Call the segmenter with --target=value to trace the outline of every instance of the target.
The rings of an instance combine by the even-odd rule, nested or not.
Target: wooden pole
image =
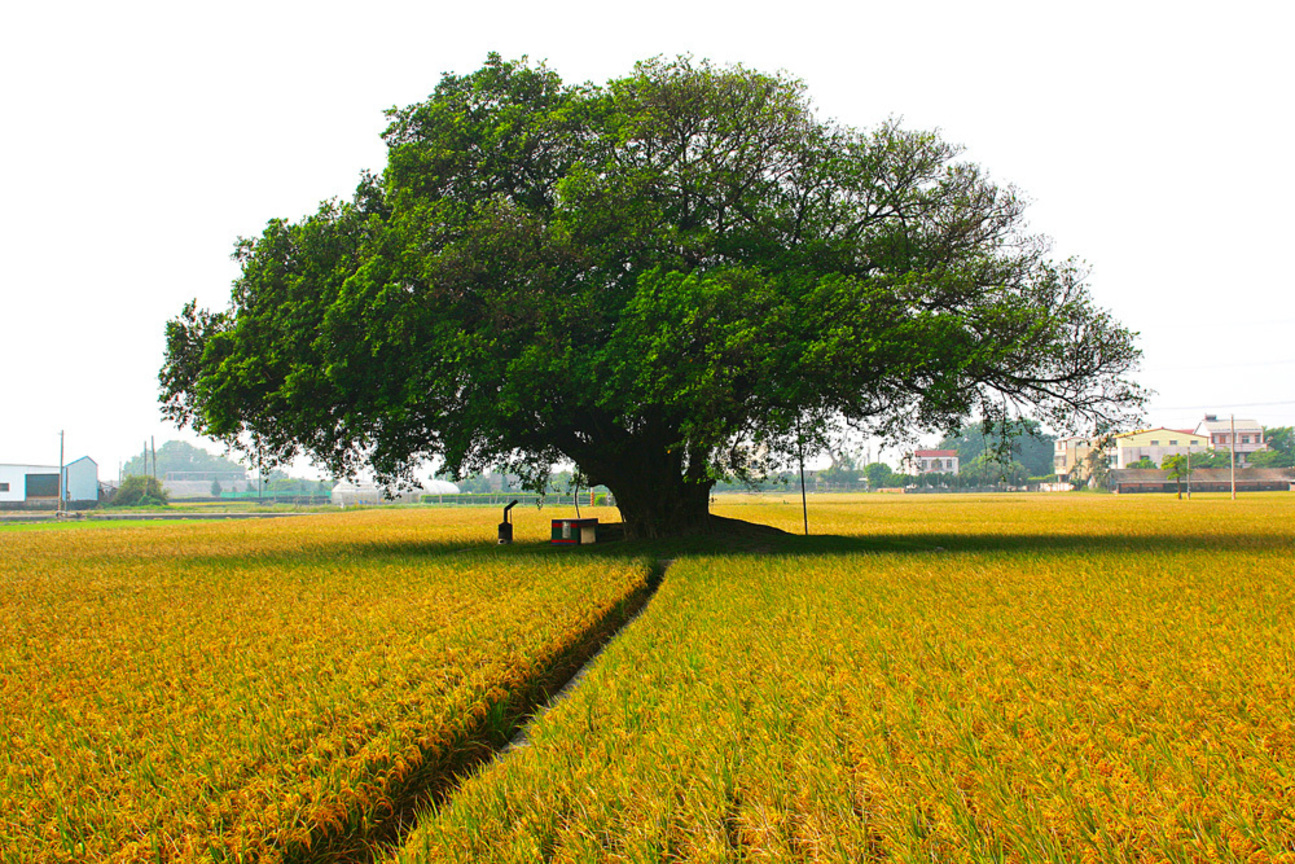
[[[799,465],[800,473],[800,480],[802,496],[802,505],[804,528],[804,534],[808,537],[807,500],[804,467],[803,436],[798,432]]]
[[[1236,444],[1235,415],[1230,415],[1230,458],[1231,494],[1231,500],[1236,500]]]
[[[59,497],[56,512],[62,515],[65,510],[66,486],[65,480],[64,441],[65,432],[61,429],[60,434],[60,450],[58,492]]]

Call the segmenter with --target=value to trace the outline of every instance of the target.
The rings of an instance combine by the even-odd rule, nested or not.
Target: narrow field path
[[[502,717],[484,718],[474,731],[472,737],[451,762],[447,763],[418,795],[404,799],[395,813],[367,839],[364,848],[318,849],[310,860],[334,862],[338,864],[371,864],[402,844],[417,825],[417,814],[432,804],[441,804],[450,799],[466,779],[489,764],[506,757],[509,752],[529,745],[528,731],[539,717],[570,694],[609,645],[642,614],[659,587],[673,559],[658,559],[652,567],[645,588],[633,594],[592,628],[583,640],[556,663],[545,677],[517,696],[521,700],[508,705]]]
[[[531,729],[542,716],[567,697],[584,679],[594,664],[618,637],[642,615],[650,600],[663,580],[665,574],[674,559],[659,559],[653,569],[649,582],[649,590],[643,602],[624,622],[571,677],[564,685],[526,719],[508,745],[496,754],[495,759],[505,758],[509,752],[515,749],[529,746]]]

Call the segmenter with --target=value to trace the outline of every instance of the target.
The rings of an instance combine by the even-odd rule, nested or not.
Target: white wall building
[[[67,492],[67,500],[74,503],[81,502],[97,502],[99,497],[99,482],[97,472],[97,463],[87,455],[65,465],[65,485]]]
[[[1262,425],[1253,420],[1227,417],[1221,418],[1216,415],[1206,415],[1195,430],[1196,434],[1207,438],[1211,449],[1229,449],[1235,453],[1238,468],[1248,463],[1248,454],[1267,449]]]
[[[901,461],[901,473],[907,475],[930,474],[959,474],[959,459],[957,450],[918,449]]]
[[[47,505],[52,508],[57,506],[60,488],[59,467],[44,465],[0,464],[0,504]],[[99,495],[97,463],[87,455],[65,465],[63,487],[66,491],[66,500],[71,504],[97,502]]]

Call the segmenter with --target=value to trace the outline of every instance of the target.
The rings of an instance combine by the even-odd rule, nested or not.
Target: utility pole
[[[804,534],[808,537],[807,504],[804,465],[803,436],[798,428],[798,439],[800,480],[802,496],[802,506],[804,526]]]
[[[1230,458],[1231,494],[1231,500],[1236,500],[1236,454],[1235,449],[1236,445],[1235,414],[1230,415]]]
[[[64,456],[64,444],[65,432],[60,429],[60,447],[59,470],[58,493],[58,504],[55,512],[61,517],[65,512],[66,482]]]
[[[1187,499],[1191,500],[1191,463],[1192,443],[1190,439],[1189,440],[1187,458],[1186,478],[1187,494]]]

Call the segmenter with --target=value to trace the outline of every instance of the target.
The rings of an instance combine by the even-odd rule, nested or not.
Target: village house
[[[1220,418],[1216,415],[1207,414],[1196,428],[1196,434],[1207,438],[1211,449],[1231,449],[1236,455],[1236,463],[1239,468],[1248,465],[1248,456],[1255,452],[1267,449],[1263,428],[1256,420],[1248,419]]]
[[[901,473],[909,475],[932,474],[959,474],[959,459],[957,450],[918,449],[901,461]]]
[[[1054,448],[1054,470],[1060,482],[1081,481],[1087,477],[1089,469],[1086,461],[1092,450],[1091,438],[1079,436],[1071,436],[1055,440]]]
[[[1125,469],[1145,458],[1150,460],[1158,469],[1166,457],[1191,453],[1202,453],[1211,448],[1208,439],[1189,430],[1178,430],[1160,427],[1119,434],[1111,440],[1109,452],[1111,469]]]

